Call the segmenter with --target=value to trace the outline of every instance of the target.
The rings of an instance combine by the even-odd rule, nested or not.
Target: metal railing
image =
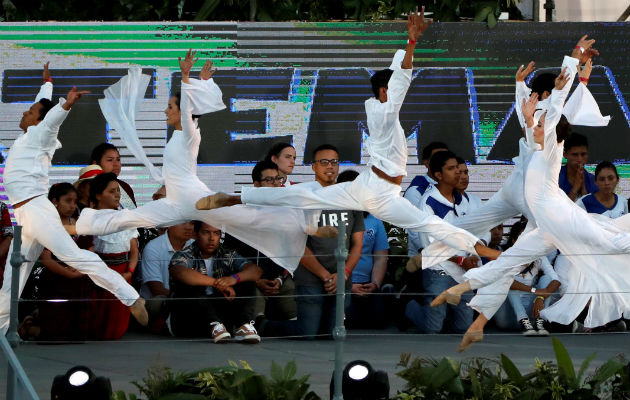
[[[36,400],[40,400],[38,396],[23,368],[13,349],[17,347],[21,340],[17,332],[18,320],[18,312],[20,267],[24,261],[21,251],[21,246],[22,242],[21,237],[22,226],[14,226],[13,251],[11,255],[10,263],[12,268],[10,321],[8,333],[6,338],[0,334],[0,347],[8,362],[6,400],[21,400],[25,399]]]

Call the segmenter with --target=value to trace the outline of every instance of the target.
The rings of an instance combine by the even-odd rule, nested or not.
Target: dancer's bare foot
[[[447,303],[454,305],[460,304],[462,294],[472,290],[469,281],[465,281],[446,290],[436,297],[431,303],[431,307],[435,307]]]
[[[141,326],[147,326],[149,321],[149,317],[145,305],[145,298],[139,297],[129,308],[131,313]]]
[[[417,271],[422,269],[422,256],[421,254],[417,254],[410,258],[406,265],[405,269],[410,273],[413,273]]]
[[[479,256],[484,257],[488,259],[493,260],[497,259],[501,254],[501,251],[490,248],[478,242],[475,246],[476,251]]]
[[[338,229],[334,227],[330,226],[321,226],[323,227],[318,227],[312,235],[317,237],[324,238],[333,238],[338,236]]]
[[[76,226],[77,225],[63,225],[65,230],[66,230],[68,234],[74,236],[72,235],[77,235]]]
[[[472,331],[468,330],[464,335],[461,342],[457,349],[457,352],[462,352],[468,349],[473,343],[482,341],[484,335],[483,330],[479,331]]]
[[[199,210],[209,210],[239,204],[241,205],[240,196],[234,196],[221,192],[219,192],[212,195],[199,199],[196,203],[196,208]]]

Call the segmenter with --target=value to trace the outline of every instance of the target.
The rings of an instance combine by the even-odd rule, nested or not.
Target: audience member
[[[559,177],[559,186],[569,197],[573,201],[587,194],[596,192],[598,189],[595,183],[595,177],[584,168],[588,160],[588,141],[586,137],[578,133],[572,133],[564,142],[564,156],[567,160],[566,165],[562,166]]]
[[[90,164],[97,164],[102,168],[105,173],[109,172],[114,173],[117,177],[120,175],[122,166],[121,162],[120,153],[115,145],[108,143],[101,143],[94,148],[91,153]],[[121,180],[118,180],[121,190],[121,196],[120,203],[123,208],[132,209],[136,208],[137,206],[133,190],[129,184]]]
[[[415,207],[420,208],[422,201],[422,196],[437,183],[429,167],[431,157],[436,153],[442,151],[448,151],[447,145],[441,142],[431,142],[422,150],[422,160],[423,164],[427,169],[427,175],[419,175],[414,178],[405,192],[404,197],[412,203]],[[408,231],[408,255],[412,257],[421,252],[422,249],[419,242],[419,233],[417,232]]]
[[[383,329],[388,321],[385,310],[385,298],[380,294],[382,290],[387,267],[389,245],[386,231],[383,222],[367,212],[363,212],[365,228],[363,237],[362,254],[352,274],[352,292],[351,301],[346,322],[347,326],[351,328],[376,329]],[[337,182],[339,183],[356,179],[358,172],[351,170],[346,170],[339,175]]]
[[[59,261],[48,249],[44,249],[39,259],[45,267],[39,276],[38,285],[38,297],[43,301],[39,304],[38,321],[40,333],[30,332],[42,340],[85,340],[89,337],[90,309],[90,304],[84,300],[91,298],[91,292],[92,284],[89,278],[72,267]],[[77,191],[71,183],[59,183],[51,186],[48,197],[57,210],[64,225],[73,225],[76,221],[74,217],[77,205]],[[89,236],[71,236],[79,248],[93,251],[93,238]],[[67,302],[50,302],[51,299],[67,299]]]
[[[443,291],[458,283],[453,277],[461,276],[468,269],[477,267],[479,260],[476,256],[470,256],[461,252],[449,260],[423,270],[423,290],[425,294],[423,306],[414,299],[407,304],[406,315],[419,329],[426,333],[440,333],[443,329],[458,333],[464,333],[473,320],[473,310],[466,305],[465,299],[456,306],[450,304],[437,307],[430,307],[429,303]],[[421,210],[450,222],[467,211],[468,204],[456,188],[459,183],[461,175],[456,155],[448,150],[435,153],[431,159],[429,167],[437,183],[433,188],[426,192],[422,199]],[[431,241],[427,234],[420,234],[420,247],[424,249]]]
[[[457,157],[457,161],[460,172],[460,179],[458,184],[456,188],[469,204],[467,212],[468,211],[481,207],[482,201],[480,197],[473,193],[467,192],[470,181],[469,169],[467,163],[463,158]]]
[[[166,326],[166,322],[168,315],[168,298],[170,294],[170,287],[169,264],[174,254],[191,244],[194,233],[193,221],[189,221],[167,228],[166,233],[150,241],[143,250],[139,274],[141,280],[140,295],[146,299],[146,306],[150,319],[149,329],[156,333],[162,332]]]
[[[607,161],[597,164],[595,172],[595,183],[598,188],[597,192],[586,195],[577,200],[576,204],[590,213],[601,214],[611,218],[616,218],[628,213],[628,202],[624,197],[615,193],[616,188],[619,182],[619,176],[615,165]]]
[[[297,336],[313,340],[317,334],[330,335],[334,326],[336,305],[335,297],[328,295],[336,293],[337,283],[337,266],[334,251],[337,247],[337,238],[324,238],[309,235],[304,255],[294,275],[296,287],[297,320],[285,321],[267,321],[261,326],[264,336]],[[350,292],[352,271],[360,258],[363,239],[364,224],[362,212],[342,210],[323,210],[317,225],[337,227],[344,222],[347,229],[346,244],[349,251],[345,266],[346,291]],[[312,168],[315,174],[315,181],[301,184],[318,188],[334,185],[339,172],[339,153],[333,145],[324,144],[314,150]]]
[[[288,181],[288,177],[293,171],[296,160],[296,152],[294,147],[288,143],[280,142],[273,145],[268,152],[265,158],[265,161],[269,161],[274,163],[277,165],[278,171],[285,181]],[[290,180],[288,184],[294,184]]]
[[[272,320],[287,320],[297,317],[297,307],[295,299],[295,284],[290,273],[257,250],[226,234],[224,242],[226,246],[237,250],[239,254],[252,260],[262,269],[262,277],[256,281],[256,316],[257,320],[264,318]],[[257,162],[251,173],[254,187],[280,187],[284,181],[284,177],[280,174],[276,164],[268,160]]]
[[[78,197],[77,202],[77,212],[75,216],[77,218],[83,208],[90,207],[89,201],[90,189],[90,183],[93,178],[98,175],[104,172],[102,168],[98,165],[89,165],[80,169],[79,175],[79,179],[73,184],[76,189]]]
[[[260,343],[260,338],[253,325],[255,301],[255,281],[260,278],[262,271],[256,264],[252,263],[232,250],[225,249],[221,244],[221,230],[199,221],[194,221],[195,241],[184,249],[175,253],[171,260],[169,267],[172,282],[171,289],[175,299],[171,307],[171,330],[176,336],[211,337],[216,344],[231,339],[230,331],[235,327],[234,336],[236,341],[248,343]]]
[[[110,293],[101,288],[94,287],[91,315],[91,337],[99,339],[108,340],[120,338],[128,329],[130,313],[129,308],[120,302]],[[137,238],[139,232],[135,229],[131,229],[102,236],[95,236],[94,241],[94,250],[109,267],[119,273],[129,282],[138,263],[139,253]],[[90,184],[90,203],[97,209],[108,209],[117,210],[120,206],[121,190],[114,172],[106,172],[95,177]]]
[[[7,206],[4,202],[0,202],[0,288],[2,287],[5,264],[7,264],[8,254],[13,236],[13,227],[9,211]]]

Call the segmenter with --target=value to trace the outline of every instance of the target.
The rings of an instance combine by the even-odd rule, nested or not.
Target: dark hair
[[[461,164],[466,164],[466,160],[465,160],[462,158],[458,156],[456,158],[458,165]]]
[[[338,175],[337,179],[337,183],[340,183],[354,181],[359,174],[357,171],[349,169],[342,172]]]
[[[522,219],[513,224],[509,232],[505,249],[511,247],[522,233],[526,227],[528,222],[527,219],[521,218]]]
[[[389,86],[387,85],[394,71],[390,69],[385,69],[375,72],[370,79],[373,94],[378,100],[379,96],[379,92],[380,88]]]
[[[43,105],[42,106],[39,117],[38,118],[39,121],[43,120],[48,112],[54,107],[54,103],[50,100],[46,98],[43,98],[39,100],[39,104]]]
[[[262,171],[269,169],[272,169],[277,171],[278,169],[277,165],[271,161],[263,160],[264,161],[259,161],[254,167],[251,174],[253,183],[254,182],[260,182],[262,178]]]
[[[619,178],[618,172],[616,167],[612,162],[608,161],[603,161],[598,164],[597,165],[595,171],[595,175],[596,179],[597,177],[601,172],[604,169],[610,168],[614,171],[617,178],[618,180]]]
[[[110,143],[101,143],[94,148],[91,153],[90,160],[90,164],[95,163],[100,165],[100,162],[105,153],[110,150],[114,150],[118,152],[119,154],[119,152],[118,148],[114,145]]]
[[[442,168],[446,165],[447,161],[451,159],[457,159],[456,154],[450,151],[441,151],[434,154],[430,161],[429,168],[430,172],[434,175],[438,172],[442,172]]]
[[[438,149],[442,149],[449,150],[447,145],[442,142],[436,141],[430,143],[423,148],[422,153],[422,161],[430,159],[432,154],[434,150]]]
[[[565,139],[564,147],[564,151],[568,151],[570,149],[574,147],[584,146],[584,147],[588,148],[588,141],[587,137],[579,133],[572,133],[569,137]]]
[[[542,96],[545,91],[551,93],[555,86],[556,75],[549,73],[541,73],[534,78],[531,85],[532,93],[537,93],[540,100],[542,100]]]
[[[0,164],[4,163],[5,159],[3,155],[0,153]]]
[[[96,197],[97,194],[102,194],[106,189],[110,182],[117,181],[117,176],[113,173],[102,173],[96,176],[91,180],[89,198],[89,202],[95,206],[99,203]]]
[[[49,190],[48,197],[49,201],[58,200],[63,196],[71,192],[77,193],[76,189],[71,183],[65,182],[53,184]]]
[[[294,148],[294,146],[289,143],[283,142],[278,142],[273,145],[269,150],[266,155],[264,159],[266,161],[272,161],[272,156],[279,157],[280,154],[284,149],[289,147]]]
[[[315,148],[315,149],[312,154],[313,161],[314,161],[317,153],[324,150],[332,150],[339,154],[339,153],[336,147],[330,144],[323,144]]]
[[[204,224],[211,226],[211,225],[203,221],[198,220],[194,220],[193,222],[194,226],[194,231],[195,233],[199,233],[200,230]]]

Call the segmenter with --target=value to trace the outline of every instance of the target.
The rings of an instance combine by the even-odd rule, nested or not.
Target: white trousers
[[[378,218],[399,227],[419,232],[426,232],[435,239],[440,241],[453,248],[476,254],[474,247],[478,240],[475,236],[463,230],[450,225],[435,215],[430,215],[413,206],[408,200],[400,196],[400,186],[391,183],[375,175],[371,170],[367,168],[354,181],[341,183],[317,189],[296,185],[285,188],[261,188],[243,187],[240,200],[245,204],[260,206],[278,206],[305,209],[318,209],[353,210],[366,211]]]
[[[130,306],[138,299],[139,295],[125,280],[121,275],[107,266],[95,253],[80,249],[64,229],[57,210],[45,196],[38,196],[14,211],[18,224],[22,226],[22,254],[27,260],[20,269],[19,289],[18,293],[21,293],[34,265],[44,248],[49,249],[58,259],[90,277],[95,284],[111,292],[125,305]],[[10,264],[10,255],[13,250],[12,242],[4,273],[4,281],[0,296],[0,331],[7,333],[9,321],[12,268]]]
[[[304,252],[309,227],[316,227],[319,212],[305,212],[287,209],[250,207],[241,205],[212,210],[197,210],[194,204],[200,198],[214,193],[207,189],[188,187],[186,204],[174,203],[168,197],[176,189],[167,183],[167,198],[153,201],[132,210],[96,210],[87,208],[83,210],[76,226],[77,233],[87,235],[103,235],[128,229],[143,227],[170,226],[192,220],[199,220],[224,231],[250,246],[257,249],[291,273],[295,271]]]

